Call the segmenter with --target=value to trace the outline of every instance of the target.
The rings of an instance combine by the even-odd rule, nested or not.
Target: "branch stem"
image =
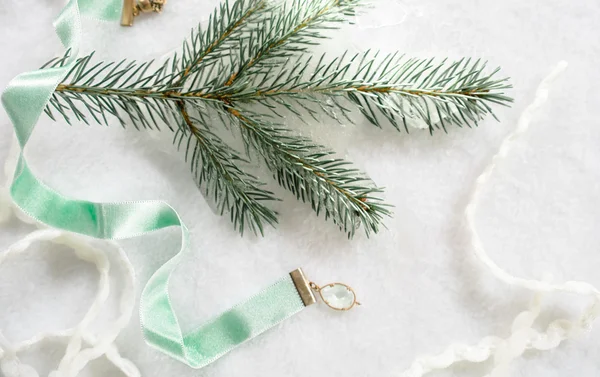
[[[191,100],[196,99],[218,101],[229,103],[233,103],[240,100],[245,101],[259,100],[263,98],[280,96],[304,94],[342,94],[350,92],[377,93],[383,93],[416,96],[448,96],[468,98],[475,98],[484,97],[491,92],[487,89],[475,89],[451,91],[419,89],[409,89],[405,87],[385,86],[373,86],[360,84],[345,86],[308,87],[301,89],[294,89],[258,91],[238,95],[229,93],[209,92],[203,92],[195,91],[189,92],[169,91],[135,90],[92,87],[61,84],[54,91],[59,92],[70,92],[93,95],[149,98],[179,101]]]

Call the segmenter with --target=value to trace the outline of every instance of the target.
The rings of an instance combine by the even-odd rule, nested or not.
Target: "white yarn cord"
[[[94,248],[81,238],[59,230],[46,229],[33,232],[7,249],[4,253],[0,254],[0,264],[7,258],[14,254],[23,253],[33,242],[48,241],[65,245],[73,248],[78,258],[96,265],[99,275],[99,282],[95,299],[82,320],[75,327],[61,331],[41,333],[28,340],[13,345],[0,333],[0,369],[6,377],[39,377],[38,373],[30,366],[21,363],[16,355],[33,347],[38,343],[50,340],[67,340],[67,345],[65,353],[56,370],[50,373],[50,377],[74,377],[91,361],[104,355],[127,377],[139,377],[140,373],[135,365],[130,361],[120,356],[117,348],[113,343],[118,335],[130,320],[134,305],[134,277],[133,268],[122,249],[115,246],[118,250],[117,261],[124,270],[125,280],[121,297],[120,314],[109,330],[104,331],[102,336],[97,336],[91,333],[88,328],[100,313],[109,294],[109,274],[110,264],[105,251]],[[89,344],[89,348],[83,348],[84,344]]]
[[[538,87],[534,101],[526,109],[519,119],[516,129],[504,139],[497,153],[475,182],[465,212],[467,229],[470,233],[471,245],[475,255],[494,276],[509,285],[523,288],[536,292],[531,308],[519,314],[512,323],[511,335],[505,339],[493,336],[485,338],[475,345],[452,344],[441,354],[434,356],[423,356],[416,359],[408,370],[403,373],[401,377],[421,377],[430,372],[447,368],[459,362],[481,363],[493,357],[493,369],[485,376],[492,377],[509,376],[511,362],[522,355],[527,349],[548,350],[555,348],[564,340],[590,328],[593,322],[600,313],[600,292],[590,283],[579,281],[569,281],[562,284],[553,284],[543,281],[516,277],[501,269],[487,254],[475,226],[475,217],[479,196],[498,162],[506,157],[516,139],[527,130],[535,114],[547,100],[550,86],[554,80],[567,66],[567,62],[560,62],[551,74]],[[578,320],[559,319],[552,322],[544,332],[539,332],[532,327],[541,310],[541,295],[552,292],[565,292],[591,297],[594,301]]]
[[[36,230],[9,247],[7,251],[0,253],[0,264],[10,256],[24,252],[33,242],[48,241],[69,246],[74,250],[77,257],[87,262],[95,264],[99,274],[99,283],[94,301],[82,320],[74,327],[66,330],[36,334],[32,339],[13,344],[7,340],[0,327],[0,370],[5,377],[39,377],[37,370],[19,361],[18,354],[31,348],[39,343],[51,340],[61,340],[67,342],[65,354],[56,369],[50,373],[48,377],[75,377],[89,362],[104,355],[127,377],[139,377],[140,373],[135,364],[120,355],[118,348],[114,343],[117,337],[128,324],[133,312],[135,301],[135,280],[134,269],[123,250],[115,242],[105,241],[117,250],[116,260],[125,275],[124,284],[121,288],[121,297],[118,317],[108,329],[104,330],[102,335],[95,335],[88,328],[101,312],[110,293],[110,283],[109,279],[110,261],[107,257],[108,252],[91,247],[89,239],[60,230],[50,229]],[[0,224],[10,217],[12,204],[6,188],[0,188]],[[6,161],[5,170],[7,177],[11,177],[15,162],[16,148]],[[15,213],[22,221],[30,223],[35,221],[13,207]]]
[[[18,152],[17,151],[18,146],[16,138],[13,133],[11,146],[6,160],[4,164],[4,171],[6,178],[7,182],[4,186],[0,186],[0,224],[6,222],[10,217],[12,213],[12,202],[10,196],[9,189],[13,174],[17,162],[16,157]]]

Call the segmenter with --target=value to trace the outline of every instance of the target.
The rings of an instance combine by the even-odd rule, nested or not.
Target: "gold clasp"
[[[319,294],[322,300],[326,305],[335,310],[346,311],[351,309],[355,306],[359,306],[362,304],[357,301],[356,294],[352,288],[346,284],[337,282],[338,283],[330,283],[321,287],[314,282],[310,282],[309,285],[311,289]]]
[[[121,24],[123,26],[133,26],[134,17],[139,15],[141,13],[146,13],[153,12],[160,13],[166,3],[166,0],[124,0],[122,13]]]

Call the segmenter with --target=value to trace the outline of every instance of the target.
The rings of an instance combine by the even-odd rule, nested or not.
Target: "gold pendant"
[[[341,283],[330,283],[323,286],[319,286],[313,282],[309,282],[306,278],[301,268],[299,268],[289,273],[303,302],[306,307],[317,302],[313,291],[318,293],[324,303],[332,309],[340,311],[346,311],[352,309],[355,305],[362,305],[357,301],[355,291],[348,285]]]

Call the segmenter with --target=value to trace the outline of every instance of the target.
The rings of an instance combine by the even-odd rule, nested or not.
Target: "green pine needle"
[[[455,61],[407,58],[398,53],[386,54],[369,51],[351,56],[313,58],[309,50],[324,37],[323,32],[350,22],[362,5],[362,0],[296,0],[275,4],[265,0],[226,0],[211,15],[207,24],[192,31],[179,53],[160,65],[151,62],[95,62],[92,54],[80,59],[55,91],[45,111],[54,120],[57,113],[70,124],[72,120],[109,125],[115,117],[123,127],[131,125],[137,129],[160,129],[166,126],[173,134],[173,144],[182,152],[201,191],[221,215],[228,214],[236,230],[263,234],[265,225],[275,226],[278,214],[268,204],[279,199],[258,179],[246,171],[252,158],[260,156],[278,184],[293,193],[298,200],[309,203],[318,216],[321,212],[351,238],[361,226],[367,235],[378,232],[390,208],[379,196],[382,190],[348,161],[336,157],[334,152],[292,131],[284,125],[282,111],[287,111],[303,119],[307,114],[318,121],[325,115],[339,122],[343,119],[352,122],[354,109],[358,109],[377,128],[389,124],[399,130],[408,132],[412,125],[425,124],[431,132],[453,125],[473,127],[487,115],[493,116],[492,105],[509,105],[513,100],[503,92],[511,87],[507,79],[498,77],[499,68],[488,72],[485,61],[467,59]],[[241,154],[218,135],[226,128],[241,136],[246,153]],[[63,57],[49,61],[46,66],[63,66],[69,53]]]

